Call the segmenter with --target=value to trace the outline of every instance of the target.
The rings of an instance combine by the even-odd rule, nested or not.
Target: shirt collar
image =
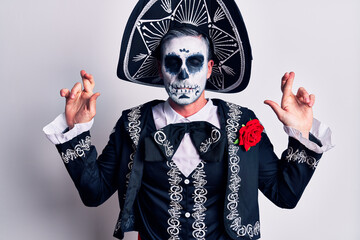
[[[201,121],[207,121],[208,116],[212,113],[211,112],[212,108],[214,108],[214,105],[210,98],[206,100],[208,100],[205,106],[199,110],[199,111],[192,115],[186,118],[177,113],[170,105],[168,99],[164,104],[164,113],[166,121],[166,124],[178,123],[182,122]]]

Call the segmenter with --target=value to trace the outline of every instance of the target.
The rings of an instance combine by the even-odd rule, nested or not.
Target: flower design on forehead
[[[211,42],[214,64],[213,72],[206,85],[206,89],[221,92],[238,92],[244,89],[247,85],[249,81],[252,60],[250,44],[248,38],[244,22],[237,6],[233,0],[140,0],[139,1],[129,19],[124,33],[118,68],[118,74],[119,78],[142,84],[163,87],[163,82],[159,75],[155,53],[162,39],[170,29],[182,27],[189,27],[207,36]],[[186,49],[181,49],[181,51],[186,51]]]
[[[187,50],[184,48],[179,50],[180,52],[184,52],[189,53],[189,50]]]

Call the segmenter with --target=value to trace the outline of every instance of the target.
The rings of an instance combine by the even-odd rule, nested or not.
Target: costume
[[[277,205],[284,208],[294,208],[312,175],[322,154],[310,150],[293,138],[289,138],[289,145],[287,150],[283,153],[280,162],[273,152],[272,146],[265,132],[263,132],[261,141],[248,151],[234,143],[238,135],[239,128],[251,119],[257,118],[252,111],[237,105],[214,99],[214,104],[218,107],[221,135],[226,135],[226,144],[224,158],[220,161],[225,167],[223,172],[226,185],[225,195],[218,200],[223,200],[223,226],[229,239],[256,239],[260,237],[260,229],[258,205],[258,188],[273,202]],[[153,101],[140,106],[124,111],[116,125],[107,145],[97,160],[96,148],[90,144],[90,135],[88,131],[65,143],[56,145],[67,169],[76,186],[85,205],[90,206],[96,206],[102,203],[107,199],[117,190],[121,209],[114,236],[122,239],[124,232],[134,230],[142,231],[143,226],[139,223],[138,195],[141,190],[144,166],[151,164],[152,160],[148,158],[149,154],[145,154],[148,148],[146,142],[150,142],[153,146],[152,155],[161,156],[160,161],[154,161],[155,164],[159,162],[167,162],[171,171],[171,154],[167,154],[166,150],[174,143],[170,142],[156,141],[155,134],[160,131],[156,129],[152,115],[152,107],[160,103],[159,101]],[[175,208],[177,197],[169,201],[169,217],[168,222],[173,223],[185,212]],[[173,174],[167,176],[172,189],[179,189],[180,182],[175,181],[181,175]],[[169,231],[169,229],[178,230],[175,224],[172,229],[170,224],[168,229],[169,239],[178,239],[177,231]],[[197,190],[201,192],[207,188],[206,184],[199,185]],[[201,226],[206,220],[199,218],[196,226]],[[197,232],[206,234],[208,225]],[[206,200],[198,209],[207,209]],[[206,239],[200,235],[193,235],[193,239]],[[322,145],[317,139],[311,137],[315,143]],[[178,210],[179,214],[171,215]],[[207,214],[198,210],[197,213]],[[163,135],[168,138],[164,130]],[[196,222],[196,213],[193,217]],[[153,150],[158,148],[158,153]]]
[[[99,206],[117,191],[121,210],[113,236],[121,239],[127,231],[139,231],[142,240],[162,239],[214,239],[218,240],[241,239],[258,239],[260,235],[258,200],[258,188],[279,207],[292,208],[296,205],[312,175],[322,154],[322,150],[318,151],[323,143],[310,134],[310,142],[304,143],[304,139],[289,137],[289,146],[279,161],[265,132],[260,131],[261,141],[246,148],[237,144],[240,128],[257,117],[251,110],[214,98],[215,112],[205,114],[205,119],[186,122],[169,121],[161,126],[154,119],[155,110],[165,103],[156,100],[125,111],[118,121],[102,154],[98,158],[95,147],[91,145],[90,132],[81,130],[82,124],[76,124],[72,131],[79,131],[73,136],[62,137],[63,128],[60,133],[54,133],[55,138],[62,138],[56,146],[84,204],[88,206]],[[165,86],[171,99],[179,92],[178,99],[186,99],[203,93],[203,89],[196,85],[202,80],[207,90],[226,93],[242,91],[249,83],[252,56],[246,29],[239,11],[234,0],[140,0],[134,9],[124,33],[117,76],[128,81],[154,86]],[[168,77],[160,78],[156,56],[164,36],[169,32],[183,28],[196,30],[196,37],[211,39],[208,45],[203,42],[213,54],[214,67],[210,77],[197,78],[196,72],[202,72],[209,60],[206,51],[180,46],[170,48],[166,56],[161,57],[166,64],[167,59],[176,59],[173,73],[175,85]],[[190,65],[190,58],[202,63]],[[189,118],[203,111],[204,107]],[[197,66],[198,70],[188,71]],[[43,130],[49,132],[50,127]],[[215,119],[210,119],[213,114]]]

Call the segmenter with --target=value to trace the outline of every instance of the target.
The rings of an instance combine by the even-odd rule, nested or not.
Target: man
[[[271,106],[289,134],[289,146],[279,161],[265,132],[251,110],[216,99],[211,100],[205,97],[205,89],[214,67],[210,42],[207,36],[187,27],[170,29],[163,37],[159,45],[159,73],[169,97],[167,101],[153,101],[125,111],[117,123],[103,152],[98,158],[95,148],[90,143],[89,129],[96,112],[96,100],[100,93],[93,93],[95,83],[91,74],[81,71],[84,90],[79,82],[70,90],[62,89],[60,93],[66,100],[65,114],[58,117],[55,121],[44,128],[50,139],[56,144],[67,169],[75,184],[85,205],[96,206],[107,200],[117,190],[121,209],[114,236],[122,238],[125,231],[138,230],[142,239],[255,239],[260,238],[260,228],[258,212],[257,195],[259,189],[278,206],[292,209],[298,201],[317,165],[323,151],[330,147],[322,144],[328,140],[322,136],[310,134],[310,128],[321,129],[321,124],[313,120],[312,107],[316,99],[301,87],[295,96],[292,92],[294,73],[287,73],[282,77],[281,87],[283,94],[281,107],[269,100],[264,102]]]

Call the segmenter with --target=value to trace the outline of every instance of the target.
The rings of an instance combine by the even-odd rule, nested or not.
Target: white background
[[[71,239],[80,240],[113,239],[112,234],[118,213],[118,203],[115,195],[99,208],[88,208],[83,206],[56,150],[42,132],[42,128],[64,110],[64,101],[59,95],[59,90],[64,87],[71,88],[76,81],[80,81],[79,70],[85,69],[94,75],[96,80],[96,90],[102,94],[98,99],[96,120],[92,131],[93,143],[102,150],[115,123],[123,110],[155,98],[163,99],[167,97],[163,89],[136,85],[117,79],[116,70],[122,33],[129,15],[136,1],[132,0],[87,1],[83,0],[1,0],[0,5],[0,34],[1,126],[0,209],[0,239],[55,240]],[[324,155],[310,183],[297,207],[292,210],[279,209],[260,194],[260,208],[262,231],[262,239],[271,240],[319,240],[360,239],[360,233],[359,140],[360,81],[359,77],[360,49],[360,2],[356,0],[243,0],[237,1],[246,22],[253,50],[254,61],[250,84],[244,92],[230,95],[209,93],[206,97],[217,97],[249,107],[255,111],[267,130],[278,154],[286,148],[287,138],[280,123],[270,108],[262,103],[266,99],[281,101],[280,78],[285,71],[296,71],[295,88],[303,86],[316,95],[315,116],[331,127],[336,147]],[[125,239],[135,239],[133,233]]]

